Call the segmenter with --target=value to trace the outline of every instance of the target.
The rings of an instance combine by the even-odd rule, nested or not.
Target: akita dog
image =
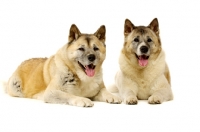
[[[93,106],[93,102],[90,100],[99,101],[104,101],[110,103],[121,103],[121,99],[113,95],[107,91],[104,85],[102,74],[102,64],[106,56],[105,36],[106,30],[104,24],[93,34],[82,34],[79,30],[76,25],[73,24],[70,29],[68,40],[68,43],[58,50],[57,53],[49,58],[35,58],[24,61],[17,69],[10,78],[7,85],[7,91],[11,96],[41,99],[48,103],[56,103],[73,105],[74,106],[89,107]]]
[[[165,55],[161,45],[161,41],[159,35],[159,25],[156,17],[148,26],[134,26],[130,20],[126,19],[124,27],[124,44],[120,54],[119,61],[120,71],[116,75],[115,79],[115,83],[120,95],[126,104],[137,104],[138,99],[143,100],[147,100],[151,104],[159,104],[165,101],[172,100],[173,98],[170,81],[170,75],[168,67],[165,60]]]

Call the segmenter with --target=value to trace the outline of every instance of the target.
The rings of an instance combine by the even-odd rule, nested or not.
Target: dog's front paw
[[[118,97],[113,95],[108,95],[108,97],[107,95],[105,99],[107,103],[118,104],[119,104],[123,101]]]
[[[126,104],[130,105],[134,105],[138,103],[137,97],[133,95],[131,96],[126,97],[125,102]]]
[[[161,95],[157,94],[153,94],[153,95],[149,97],[148,102],[150,104],[161,104],[163,101],[163,99]]]
[[[78,97],[74,99],[69,102],[70,105],[82,107],[92,107],[94,104],[90,99],[81,97]]]

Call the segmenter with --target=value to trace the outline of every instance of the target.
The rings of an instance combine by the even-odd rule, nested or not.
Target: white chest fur
[[[99,84],[100,86],[99,82],[97,82],[94,80],[86,82],[82,82],[82,84],[80,88],[81,91],[80,96],[88,97],[92,97],[96,95],[99,91],[100,89]]]
[[[118,91],[122,91],[126,88],[128,88],[130,89],[136,93],[139,99],[148,99],[148,97],[149,97],[153,86],[155,81],[158,78],[162,75],[164,74],[165,68],[165,59],[164,52],[161,52],[161,53],[156,60],[150,62],[146,68],[142,70],[135,68],[132,67],[134,66],[130,64],[125,61],[122,62],[124,63],[120,63],[121,65],[121,72],[118,73],[116,77],[116,85],[120,90]],[[123,60],[125,60],[123,54],[122,54],[120,59]]]

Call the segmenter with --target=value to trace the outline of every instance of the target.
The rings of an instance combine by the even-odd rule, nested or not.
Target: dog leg
[[[131,90],[129,89],[124,90],[126,89],[124,89],[123,93],[120,93],[120,94],[123,98],[125,103],[129,105],[134,105],[138,103],[138,100],[135,93]]]
[[[173,95],[172,92],[171,87],[168,82],[164,76],[161,76],[160,78],[155,81],[157,82],[155,82],[153,87],[151,91],[151,95],[148,99],[148,103],[151,104],[160,104],[164,101],[172,100],[173,99]],[[161,80],[165,80],[166,81],[161,81]]]
[[[124,102],[125,103],[129,105],[132,105],[137,104],[138,100],[136,94],[137,96],[138,89],[137,84],[132,80],[126,77],[121,73],[123,72],[117,72],[116,76],[115,77],[115,84],[118,89],[120,95]]]
[[[168,101],[173,99],[172,93],[170,89],[171,88],[164,88],[162,89],[161,89],[155,92],[149,97],[148,102],[150,104],[160,104],[164,101]]]
[[[125,81],[129,81],[128,79],[124,81],[124,82],[120,82],[122,83],[122,85],[118,85],[119,93],[120,95],[123,99],[124,103],[128,104],[129,105],[134,105],[138,103],[138,100],[136,94],[137,96],[137,86],[133,81],[129,83],[126,82]],[[128,84],[130,85],[125,85]]]
[[[119,92],[121,97],[123,98],[124,102],[125,103],[129,105],[134,105],[138,103],[138,100],[136,94],[137,96],[137,89],[134,88],[137,88],[136,85],[135,86],[133,81],[131,85],[132,87],[132,89],[125,85],[128,83],[124,83],[123,86],[119,87],[118,86]]]
[[[108,92],[106,88],[102,88],[98,94],[92,99],[96,101],[100,101],[116,104],[120,104],[122,102],[120,98],[116,96],[111,94],[111,93]]]
[[[161,104],[162,103],[164,99],[163,99],[162,95],[157,92],[158,93],[155,93],[151,96],[149,97],[148,102],[150,104]]]
[[[22,83],[21,79],[17,76],[13,75],[9,80],[8,84],[6,90],[7,88],[6,92],[12,96],[17,97],[23,97],[22,90]]]
[[[64,92],[60,90],[47,90],[49,91],[45,91],[44,96],[44,101],[47,103],[51,103],[64,104],[68,104],[73,106],[86,107],[92,107],[94,105],[92,101],[90,99],[82,97],[76,96],[72,94]]]

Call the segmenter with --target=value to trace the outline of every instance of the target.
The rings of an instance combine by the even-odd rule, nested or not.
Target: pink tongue
[[[85,71],[87,75],[87,76],[92,77],[94,76],[95,72],[95,70],[94,69],[90,69],[87,65]]]
[[[148,59],[143,59],[142,57],[138,59],[140,60],[137,61],[139,61],[139,65],[142,66],[146,66],[148,63]]]

